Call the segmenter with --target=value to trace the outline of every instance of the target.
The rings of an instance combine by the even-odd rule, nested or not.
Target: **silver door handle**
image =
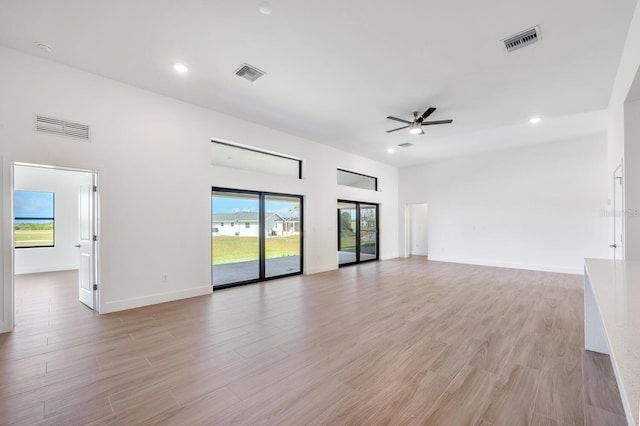
[[[73,247],[79,248],[82,246],[79,244],[78,244]]]
[[[617,248],[617,244],[613,244],[608,246],[611,248]]]

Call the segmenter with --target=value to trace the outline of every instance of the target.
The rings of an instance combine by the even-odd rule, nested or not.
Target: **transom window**
[[[378,185],[378,178],[354,172],[341,169],[337,169],[337,183],[340,185],[369,190],[377,191]]]
[[[227,142],[212,140],[212,165],[278,175],[282,175],[301,179],[302,171],[302,161],[298,159],[281,154],[266,152],[259,149],[239,145]]]

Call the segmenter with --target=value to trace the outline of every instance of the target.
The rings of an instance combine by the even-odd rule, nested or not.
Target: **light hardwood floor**
[[[96,315],[77,301],[76,273],[68,272],[16,276],[16,331],[0,335],[0,424],[176,424],[263,424],[286,425],[317,424],[540,425],[623,425],[624,417],[608,357],[583,351],[583,285],[581,276],[442,263],[416,257],[360,265],[311,276],[300,276],[215,292],[211,295],[101,316]]]

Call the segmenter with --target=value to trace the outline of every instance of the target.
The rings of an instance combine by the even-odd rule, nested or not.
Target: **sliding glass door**
[[[337,206],[338,234],[338,261],[339,265],[344,265],[358,263],[378,259],[378,205],[376,204],[339,200]]]
[[[262,192],[213,188],[212,193],[212,222],[211,226],[212,244],[212,282],[214,287],[218,288],[259,281],[266,279],[302,273],[302,196],[266,193]]]
[[[338,227],[339,231],[338,240],[338,259],[340,265],[353,263],[357,262],[356,228],[357,220],[357,207],[356,203],[350,202],[342,202],[338,201]]]
[[[259,240],[260,231],[259,210],[260,202],[258,194],[254,194],[241,192],[213,191],[212,202],[212,252],[213,282],[214,286],[246,281],[256,280],[260,277],[259,270],[260,249]]]
[[[359,230],[360,242],[359,250],[360,256],[360,261],[373,260],[378,259],[378,253],[377,249],[378,243],[378,224],[377,215],[378,206],[375,204],[360,204],[359,214],[360,232]]]
[[[300,197],[271,195],[265,195],[265,277],[269,278],[301,272],[301,220],[300,209],[301,201]]]

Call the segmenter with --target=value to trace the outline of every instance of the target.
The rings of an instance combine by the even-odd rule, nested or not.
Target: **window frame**
[[[229,147],[236,149],[243,150],[260,154],[292,161],[297,162],[297,170],[298,168],[296,179],[302,179],[302,161],[301,159],[289,156],[283,154],[275,153],[243,145],[220,140],[216,139],[211,139],[211,143]],[[250,168],[241,168],[241,170],[245,170],[275,175],[286,176],[292,177],[291,175],[276,173],[271,173]],[[212,163],[213,165],[221,167],[226,167],[225,165]]]
[[[374,183],[374,189],[364,188],[358,186],[348,185],[338,183],[338,185],[367,190],[372,190],[376,192],[378,191],[378,179],[377,177],[364,174],[344,169],[338,168],[337,169],[337,173],[341,172],[373,179]]]
[[[371,202],[357,201],[352,200],[338,199],[336,203],[346,203],[353,204],[355,209],[356,215],[355,221],[356,225],[355,236],[356,234],[356,247],[355,245],[356,260],[353,262],[338,263],[338,267],[347,266],[380,260],[380,204]],[[361,260],[361,253],[362,247],[361,234],[362,220],[361,209],[362,205],[375,207],[376,221],[375,219],[376,238],[375,242],[376,252],[375,258],[371,259]],[[337,215],[337,231],[338,251],[341,251],[341,225],[340,208],[338,208]]]
[[[224,193],[231,193],[257,195],[259,199],[260,211],[258,224],[259,236],[259,269],[258,278],[215,285],[213,278],[213,269],[212,272],[212,287],[213,291],[233,287],[263,282],[298,275],[304,275],[304,207],[305,199],[304,195],[254,190],[238,189],[223,187],[212,186],[211,190],[212,197],[215,192]],[[271,276],[267,275],[266,260],[267,262],[265,244],[266,244],[265,225],[265,200],[269,197],[280,197],[278,196],[295,198],[299,198],[299,233],[300,237],[299,244],[300,251],[299,270],[294,272]],[[211,250],[210,257],[213,257],[213,244],[211,244]],[[211,211],[212,216],[214,211]]]

